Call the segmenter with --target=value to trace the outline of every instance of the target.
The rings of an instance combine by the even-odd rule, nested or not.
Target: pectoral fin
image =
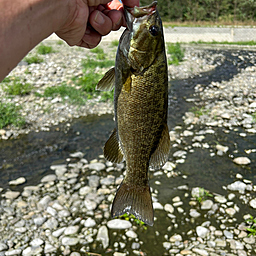
[[[109,161],[110,161],[114,163],[119,163],[123,161],[124,157],[120,144],[118,138],[116,129],[115,128],[112,134],[108,140],[105,144],[103,151],[104,153],[105,158]]]
[[[159,168],[163,165],[164,165],[168,158],[169,153],[171,145],[170,140],[168,128],[167,124],[165,124],[158,145],[156,149],[152,155],[150,161],[150,166],[153,168]]]
[[[115,69],[114,67],[112,68],[108,71],[106,72],[104,76],[98,83],[96,87],[97,90],[109,91],[113,89],[115,80]]]

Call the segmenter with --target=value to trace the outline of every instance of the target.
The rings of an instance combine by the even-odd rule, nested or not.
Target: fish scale
[[[104,155],[107,160],[117,163],[126,160],[126,175],[118,189],[112,205],[111,213],[113,218],[128,213],[133,214],[137,218],[149,225],[153,225],[154,219],[153,209],[148,178],[148,172],[149,166],[156,168],[161,167],[167,160],[170,148],[170,141],[167,123],[168,91],[168,80],[166,56],[162,25],[159,14],[156,9],[156,1],[149,6],[129,8],[125,5],[124,10],[128,29],[125,30],[120,39],[117,53],[115,67],[106,73],[97,86],[98,89],[109,89],[115,86],[114,102],[116,127],[104,147]]]

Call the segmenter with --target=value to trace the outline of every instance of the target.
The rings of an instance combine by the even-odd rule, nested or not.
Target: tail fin
[[[126,213],[132,214],[138,219],[144,222],[149,226],[153,226],[154,218],[153,208],[151,196],[150,189],[149,185],[145,186],[133,185],[125,183],[122,183],[118,189],[112,205],[111,213],[112,217],[116,217],[122,215]]]

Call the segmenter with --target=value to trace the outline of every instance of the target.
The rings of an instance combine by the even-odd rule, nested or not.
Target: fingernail
[[[122,15],[116,24],[115,22],[116,27],[117,26],[120,26],[122,21]]]
[[[101,12],[99,10],[96,15],[94,20],[97,24],[101,25],[105,23],[105,20]]]

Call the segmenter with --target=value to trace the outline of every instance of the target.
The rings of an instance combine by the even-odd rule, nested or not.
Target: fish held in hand
[[[113,202],[111,213],[113,218],[128,213],[132,214],[137,218],[149,225],[152,226],[154,221],[153,207],[148,179],[148,171],[149,167],[158,168],[162,166],[167,160],[170,148],[170,141],[167,123],[168,93],[168,82],[167,65],[162,24],[159,14],[156,8],[157,2],[154,2],[148,6],[132,8],[125,6],[124,10],[127,24],[127,28],[123,33],[120,39],[116,57],[116,62],[115,67],[109,70],[97,85],[97,89],[106,90],[110,90],[115,86],[114,103],[116,127],[103,148],[105,158],[110,161],[115,163],[119,163],[125,160],[127,169],[126,175],[118,189]]]

